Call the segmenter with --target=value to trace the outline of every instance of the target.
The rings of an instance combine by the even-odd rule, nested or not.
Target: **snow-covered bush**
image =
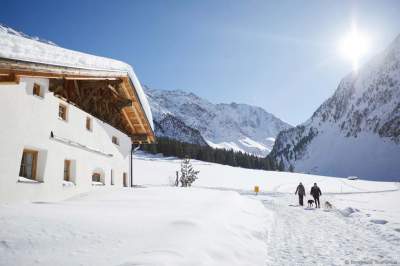
[[[198,178],[197,176],[199,172],[194,170],[189,157],[185,157],[182,162],[181,165],[181,173],[179,181],[181,182],[181,186],[184,187],[190,187],[193,182]]]

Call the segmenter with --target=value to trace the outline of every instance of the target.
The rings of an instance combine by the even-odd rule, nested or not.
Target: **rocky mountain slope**
[[[157,137],[166,137],[179,140],[183,142],[201,145],[204,146],[208,144],[204,139],[199,131],[195,129],[188,126],[178,118],[171,114],[167,113],[158,120],[159,121],[154,120],[155,130]]]
[[[303,124],[291,129],[281,132],[278,136],[270,156],[279,162],[283,161],[286,169],[292,168],[296,171],[316,173],[325,175],[342,176],[357,175],[368,179],[395,180],[400,179],[400,36],[398,36],[390,46],[381,54],[373,59],[356,73],[352,73],[342,80],[334,94],[319,107],[310,119]]]
[[[272,148],[275,138],[280,131],[292,127],[261,108],[243,104],[213,104],[199,97],[194,94],[177,90],[172,91],[158,90],[145,87],[145,91],[148,97],[154,118],[157,136],[164,136],[192,143],[207,144],[213,147],[231,149],[245,152],[261,156],[266,156]]]

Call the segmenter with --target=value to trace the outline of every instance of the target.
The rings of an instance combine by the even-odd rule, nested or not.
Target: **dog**
[[[332,209],[333,207],[331,203],[327,201],[325,203],[325,208],[328,209]]]
[[[308,200],[308,207],[313,207],[314,201],[315,200],[310,200],[312,199]]]

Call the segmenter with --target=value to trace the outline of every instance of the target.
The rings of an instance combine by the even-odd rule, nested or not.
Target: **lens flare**
[[[358,30],[356,25],[353,23],[351,31],[348,32],[339,43],[339,50],[344,59],[351,61],[354,71],[357,71],[359,67],[360,59],[367,54],[369,47],[368,45],[369,41],[366,35]]]

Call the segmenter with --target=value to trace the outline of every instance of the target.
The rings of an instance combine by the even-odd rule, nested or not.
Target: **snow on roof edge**
[[[44,43],[24,37],[10,34],[4,32],[0,32],[0,57],[16,60],[53,65],[93,70],[99,70],[114,72],[122,72],[127,74],[131,80],[134,86],[148,121],[153,131],[154,131],[154,127],[152,115],[149,103],[142,87],[132,67],[127,63],[117,60],[84,53]]]

